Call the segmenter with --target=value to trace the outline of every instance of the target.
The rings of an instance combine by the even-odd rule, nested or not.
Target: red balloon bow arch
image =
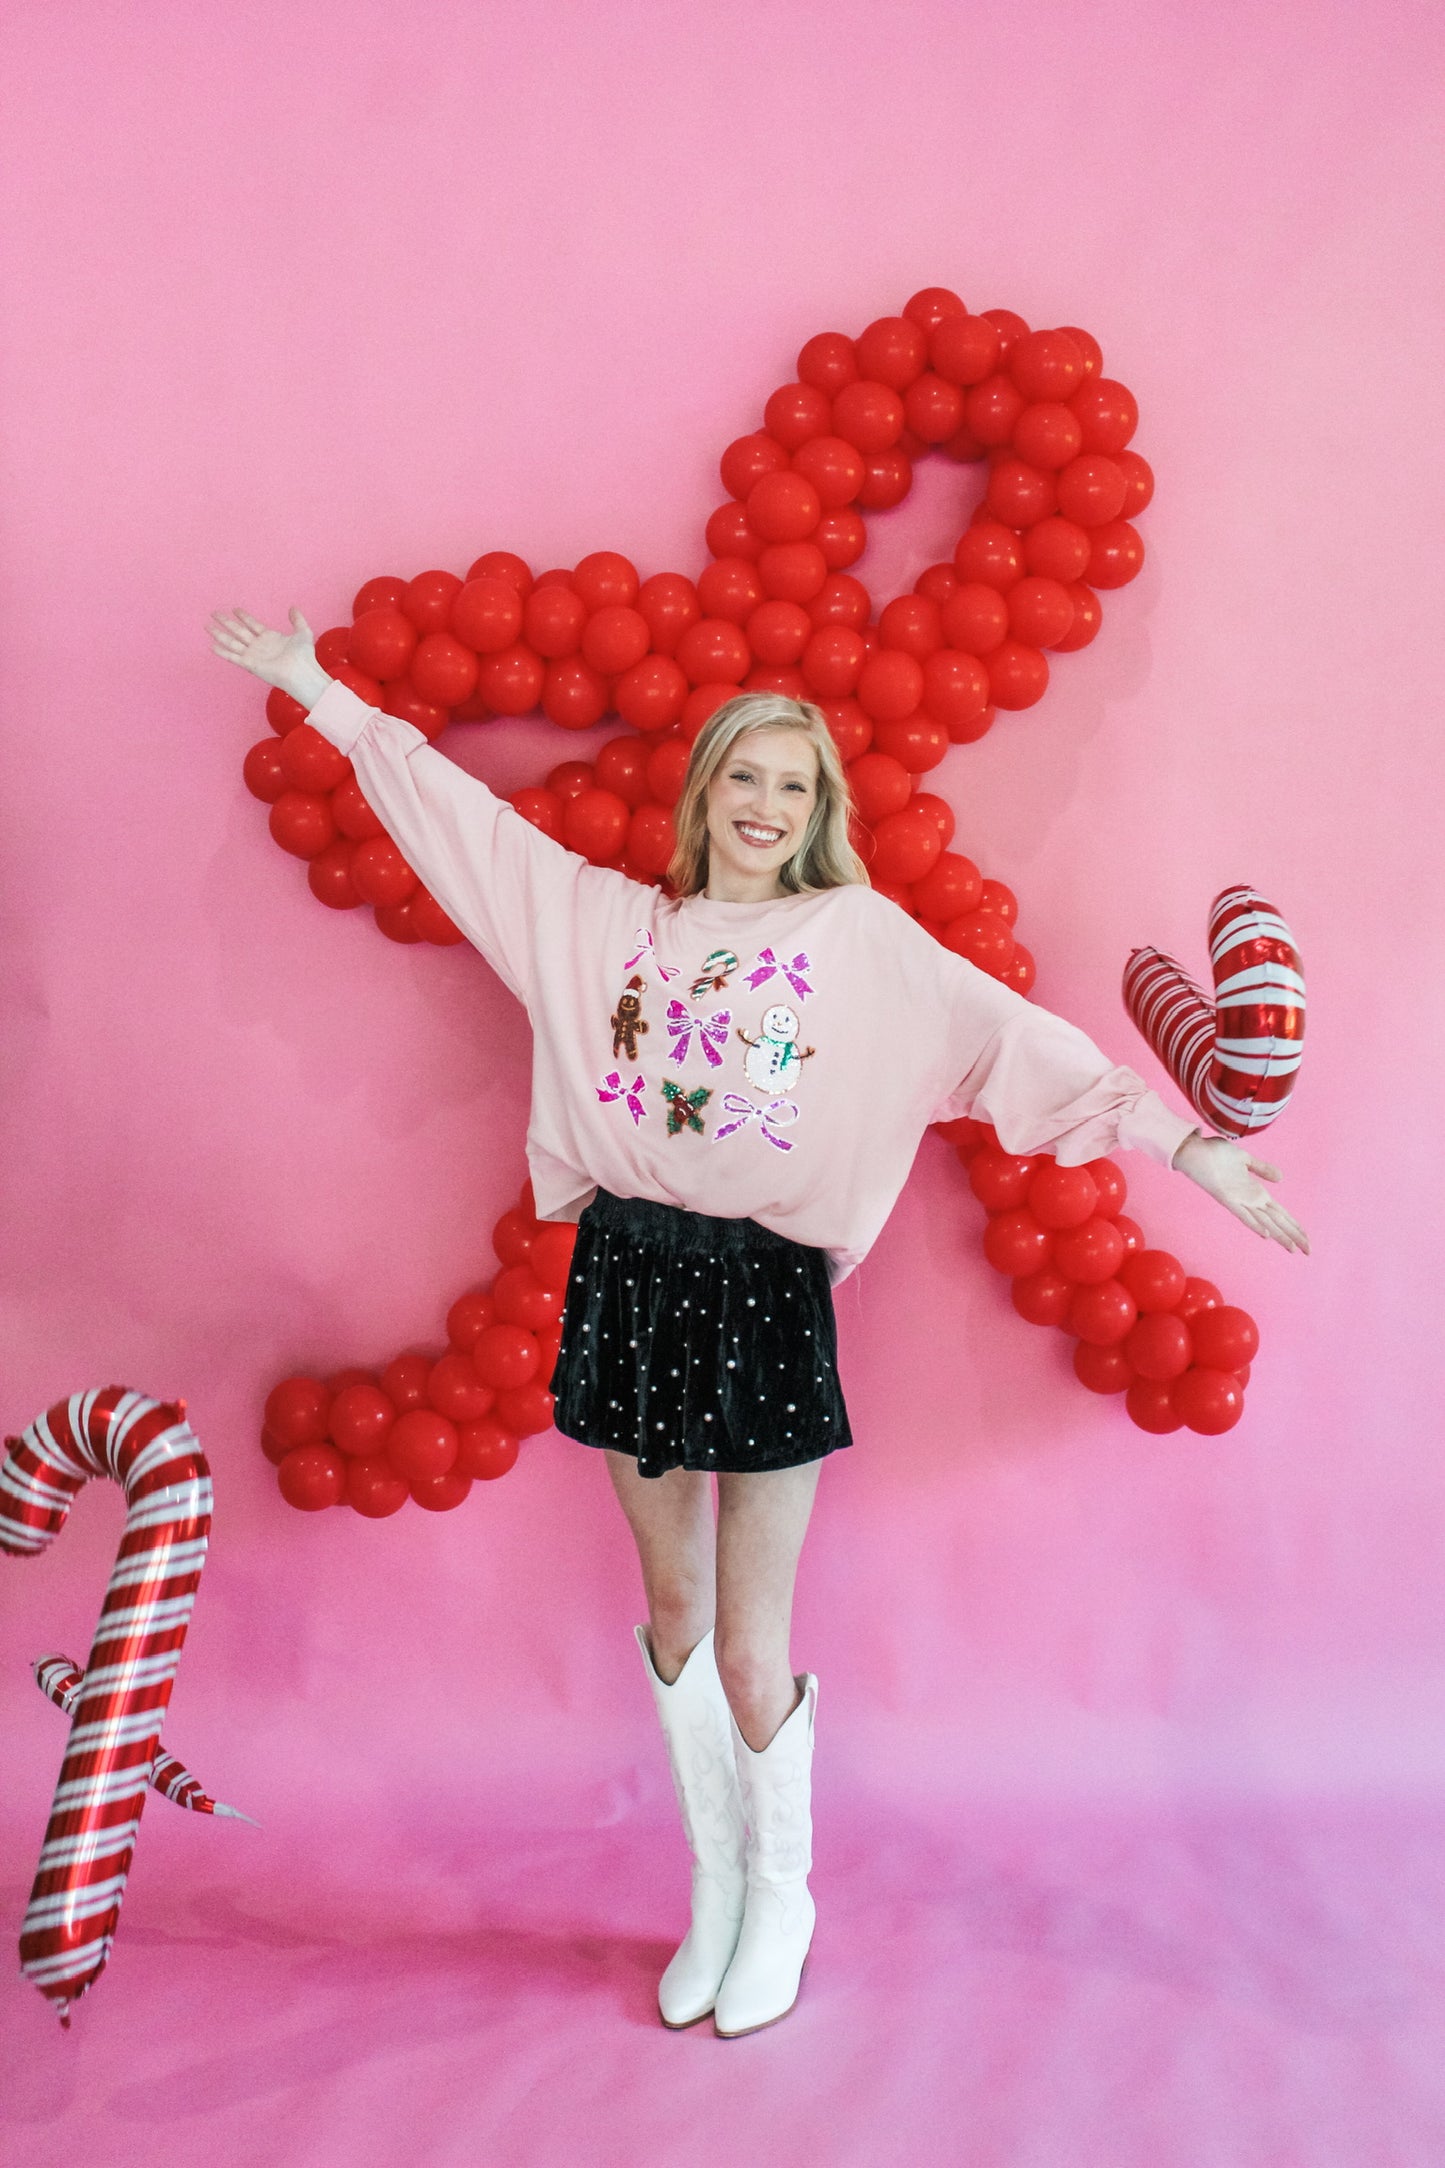
[[[467,569],[368,579],[354,598],[353,621],[318,638],[320,663],[364,698],[438,738],[450,721],[542,713],[564,732],[616,715],[624,727],[589,760],[565,759],[510,801],[525,818],[592,862],[659,884],[673,851],[672,816],[693,738],[717,705],[740,689],[769,689],[819,702],[846,764],[857,808],[854,838],[874,882],[947,946],[1026,995],[1036,976],[1011,890],[956,848],[951,807],[920,784],[948,752],[1044,697],[1052,655],[1082,649],[1099,634],[1105,592],[1137,576],[1144,547],[1134,522],[1153,494],[1152,470],[1132,446],[1138,407],[1083,329],[1034,330],[1008,309],[971,313],[953,292],[928,288],[854,338],[826,331],[801,347],[796,376],[766,400],[761,427],[730,442],[720,460],[726,498],[705,525],[709,561],[697,577],[639,571],[610,550],[537,575],[514,553],[490,550]],[[443,1511],[514,1464],[520,1438],[546,1429],[573,1228],[536,1220],[530,1182],[493,1230],[499,1271],[451,1305],[443,1354],[401,1353],[383,1369],[284,1379],[268,1396],[262,1443],[289,1502],[307,1510],[341,1502],[380,1518],[408,1501]],[[986,1123],[940,1123],[988,1216],[982,1245],[1023,1319],[1067,1333],[1079,1382],[1096,1393],[1122,1393],[1129,1417],[1145,1431],[1223,1432],[1239,1419],[1257,1327],[1125,1216],[1126,1178],[1110,1158],[1076,1168],[1008,1153]],[[462,937],[384,832],[344,759],[284,693],[270,693],[270,734],[247,753],[244,775],[280,848],[305,861],[311,892],[331,909],[368,908],[394,943],[454,943]],[[987,490],[952,553],[880,608],[852,569],[866,547],[865,514],[903,501],[917,459],[930,452],[987,468]]]

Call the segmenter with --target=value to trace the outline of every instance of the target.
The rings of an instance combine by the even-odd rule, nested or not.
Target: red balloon
[[[1198,1309],[1191,1318],[1195,1359],[1201,1366],[1222,1371],[1236,1371],[1251,1363],[1259,1348],[1259,1334],[1256,1322],[1244,1309],[1231,1305],[1218,1304]]]
[[[446,570],[432,570],[418,575],[409,582],[400,608],[421,633],[445,630],[453,600],[464,584],[458,576]]]
[[[917,776],[939,765],[946,755],[951,741],[949,729],[920,709],[914,713],[894,721],[879,720],[874,727],[873,744],[881,755],[894,757],[910,775]]]
[[[433,1359],[418,1351],[407,1351],[394,1358],[381,1373],[380,1387],[399,1413],[423,1407],[426,1402],[428,1381]]]
[[[978,909],[983,884],[979,868],[971,859],[962,854],[945,849],[929,871],[915,886],[915,900],[920,911],[929,918],[942,923],[971,914]]]
[[[1075,522],[1055,516],[1039,522],[1023,539],[1023,551],[1026,570],[1030,574],[1070,585],[1082,579],[1088,562],[1091,544],[1090,532]]]
[[[540,1225],[526,1261],[543,1287],[564,1291],[568,1282],[577,1233],[576,1223],[568,1221],[548,1221]]]
[[[389,836],[382,835],[354,845],[350,866],[350,876],[357,893],[368,903],[375,905],[394,905],[403,903],[417,887],[417,877]]]
[[[512,552],[499,550],[485,553],[468,568],[466,578],[468,582],[484,578],[495,578],[512,585],[525,601],[534,586],[533,576],[524,559]]]
[[[556,660],[577,653],[589,613],[582,599],[570,586],[550,585],[535,588],[527,598],[523,612],[522,639],[528,649],[549,660]]]
[[[457,1424],[475,1421],[489,1412],[494,1402],[494,1389],[481,1381],[469,1356],[452,1350],[439,1358],[431,1370],[426,1391],[431,1410]]]
[[[686,740],[675,733],[670,733],[654,746],[649,753],[647,780],[650,800],[669,808],[674,807],[679,799],[688,764],[690,748]]]
[[[1073,394],[1069,404],[1080,425],[1084,450],[1112,455],[1121,452],[1130,441],[1138,425],[1138,408],[1132,393],[1120,382],[1094,375]]]
[[[1127,1182],[1123,1173],[1113,1161],[1106,1157],[1087,1162],[1087,1169],[1094,1181],[1098,1196],[1097,1210],[1104,1217],[1117,1218],[1127,1198]]]
[[[637,599],[640,583],[635,566],[618,552],[600,551],[585,556],[571,572],[572,584],[590,612],[612,606],[631,607]]]
[[[1178,1311],[1185,1294],[1186,1276],[1178,1260],[1170,1253],[1161,1249],[1143,1248],[1129,1255],[1119,1269],[1119,1277],[1134,1297],[1142,1313]]]
[[[316,858],[334,841],[336,832],[327,797],[288,788],[271,805],[268,820],[271,835],[284,851],[304,860]]]
[[[494,1413],[507,1429],[519,1438],[535,1435],[552,1427],[554,1396],[539,1378],[519,1386],[502,1390],[499,1394]]]
[[[962,586],[977,583],[1005,593],[1024,573],[1024,560],[1020,539],[1009,527],[995,520],[984,518],[967,528],[955,547],[954,566]],[[945,636],[955,645],[964,646],[945,606],[944,621]]]
[[[1140,1316],[1123,1343],[1124,1352],[1133,1371],[1142,1377],[1165,1382],[1180,1376],[1188,1367],[1193,1356],[1190,1329],[1183,1319],[1170,1312],[1153,1312]]]
[[[1001,523],[1017,529],[1054,515],[1056,508],[1056,493],[1052,476],[1016,457],[1001,453],[993,459],[985,502],[988,512]]]
[[[390,576],[380,576],[365,583],[352,601],[352,618],[357,618],[368,609],[381,607],[399,610],[406,592],[407,582],[401,578]]]
[[[859,372],[854,341],[840,333],[822,333],[809,339],[800,351],[797,366],[798,377],[833,396],[847,384],[856,381]]]
[[[441,946],[458,945],[465,937],[461,930],[448,915],[432,894],[419,884],[408,903],[413,925],[420,939]]]
[[[1073,624],[1068,634],[1054,643],[1055,652],[1074,652],[1088,645],[1097,634],[1102,621],[1101,606],[1092,589],[1082,582],[1068,583],[1068,592],[1074,608]]]
[[[705,617],[685,632],[679,642],[675,658],[693,686],[726,684],[731,691],[738,685],[750,666],[751,656],[745,637],[738,626],[721,619]]]
[[[555,1322],[560,1315],[562,1296],[556,1288],[543,1285],[528,1263],[507,1265],[497,1274],[492,1290],[498,1319],[503,1323],[524,1326],[529,1332],[540,1332]]]
[[[1089,1390],[1106,1395],[1124,1391],[1130,1383],[1133,1374],[1123,1352],[1116,1346],[1101,1347],[1080,1339],[1075,1345],[1072,1361],[1076,1376]]]
[[[453,1510],[465,1500],[471,1488],[471,1479],[454,1468],[437,1475],[412,1480],[409,1487],[412,1500],[427,1510],[437,1512]]]
[[[649,634],[646,619],[635,608],[613,605],[596,610],[589,618],[582,637],[582,653],[588,664],[603,677],[614,675],[630,668],[648,652]]]
[[[281,764],[282,742],[273,737],[260,741],[249,749],[243,764],[243,778],[248,792],[268,805],[276,802],[288,786]]]
[[[398,1417],[389,1434],[386,1445],[386,1456],[397,1473],[412,1482],[442,1475],[455,1463],[459,1442],[456,1424],[430,1408],[414,1408]]]
[[[1113,589],[1123,586],[1136,577],[1143,565],[1145,556],[1144,544],[1136,529],[1125,519],[1117,519],[1092,529],[1090,553],[1086,573],[1087,582],[1094,588]]]
[[[470,1479],[493,1480],[508,1472],[519,1456],[519,1441],[493,1415],[462,1425],[455,1472]]]
[[[351,859],[356,846],[348,837],[338,838],[316,857],[310,860],[307,867],[307,881],[312,893],[327,907],[339,910],[358,908],[363,901],[351,878]]]
[[[985,657],[1006,638],[1009,628],[1008,603],[998,587],[982,580],[961,580],[941,608],[943,634],[951,648],[978,658]],[[987,678],[984,683],[986,697]]]
[[[912,796],[910,773],[895,759],[882,753],[867,750],[852,762],[847,771],[858,811],[864,821],[872,825],[888,814],[903,810]]]
[[[1142,1250],[1145,1246],[1143,1232],[1136,1221],[1121,1213],[1114,1215],[1115,1224],[1126,1244],[1126,1253],[1132,1254]]]
[[[767,544],[797,543],[811,535],[821,515],[822,507],[818,492],[803,474],[791,470],[765,476],[755,483],[747,498],[748,523],[759,540]]]
[[[543,660],[527,646],[520,643],[481,658],[478,680],[478,693],[493,712],[506,715],[526,715],[536,707],[541,697],[545,673]]]
[[[1124,474],[1112,460],[1099,453],[1083,453],[1062,469],[1057,478],[1058,510],[1064,517],[1090,529],[1118,519],[1122,511],[1126,492]]]
[[[348,660],[355,667],[382,682],[403,678],[408,671],[419,637],[416,625],[400,608],[383,605],[366,609],[356,618],[348,637]]]
[[[381,1454],[375,1457],[348,1460],[345,1472],[345,1502],[364,1517],[377,1519],[387,1517],[401,1509],[410,1494],[408,1484]]]
[[[686,675],[670,655],[650,654],[621,674],[613,690],[612,703],[620,717],[635,730],[651,733],[659,732],[677,724],[682,716],[689,692]]]
[[[331,1407],[328,1427],[331,1440],[339,1450],[350,1457],[367,1458],[379,1453],[396,1418],[396,1409],[383,1391],[372,1382],[357,1382],[339,1391]]]
[[[1043,654],[1035,647],[1013,639],[1007,639],[984,659],[992,704],[1008,710],[1021,710],[1037,703],[1043,696],[1049,681],[1049,666]]]
[[[338,786],[331,796],[331,813],[336,827],[344,836],[357,841],[385,833],[383,825],[366,800],[355,777],[351,774]]]
[[[518,1324],[498,1322],[483,1328],[472,1349],[472,1361],[479,1377],[487,1384],[501,1391],[514,1389],[529,1383],[534,1377],[540,1364],[540,1352],[535,1334]]]
[[[922,665],[911,655],[891,650],[878,650],[866,658],[858,683],[857,696],[860,705],[875,722],[900,720],[913,714],[919,708],[924,688]]]
[[[1024,397],[1032,401],[1060,401],[1068,399],[1084,384],[1086,372],[1085,356],[1069,333],[1060,330],[1025,333],[1010,345],[1007,360],[1008,373]]]
[[[1127,1388],[1125,1405],[1129,1418],[1140,1428],[1152,1434],[1167,1434],[1183,1427],[1183,1420],[1173,1407],[1169,1382],[1138,1378]]]
[[[983,1234],[983,1252],[993,1268],[1010,1277],[1030,1276],[1043,1270],[1051,1261],[1053,1237],[1025,1206],[996,1213],[990,1217]]]
[[[1123,1341],[1137,1319],[1137,1305],[1118,1279],[1111,1279],[1075,1285],[1069,1302],[1066,1319],[1068,1331],[1096,1346],[1109,1346]],[[1054,1236],[1056,1245],[1064,1237]]]
[[[1040,1155],[1025,1156],[1011,1155],[998,1146],[985,1143],[971,1157],[968,1170],[969,1183],[974,1195],[990,1214],[1020,1208],[1026,1204],[1033,1179],[1041,1163]]]
[[[468,580],[453,599],[449,617],[450,634],[476,653],[497,653],[515,644],[522,636],[524,620],[524,599],[516,584],[506,579],[485,576]]]
[[[1013,951],[1013,938],[1007,925],[995,914],[980,910],[946,922],[941,937],[942,944],[983,970],[1002,968],[1008,963]]]
[[[1052,474],[1078,455],[1082,447],[1082,432],[1076,419],[1067,406],[1057,402],[1041,402],[1024,407],[1014,427],[1011,442],[1013,451],[1033,469]]]
[[[304,1511],[317,1511],[340,1503],[344,1494],[346,1462],[334,1447],[319,1443],[298,1446],[289,1451],[277,1467],[278,1484],[288,1504]]]
[[[825,510],[838,510],[853,503],[863,485],[867,471],[864,456],[854,444],[839,436],[824,433],[803,444],[793,454],[792,471],[811,485]]]
[[[875,829],[875,852],[870,870],[874,877],[910,885],[924,876],[941,855],[942,843],[936,823],[926,813],[921,821],[913,807],[880,820]]]
[[[648,627],[651,647],[658,656],[671,657],[682,634],[701,614],[697,591],[692,581],[679,573],[660,573],[652,576],[641,584],[636,604]]]
[[[964,425],[971,438],[984,448],[993,449],[1008,444],[1026,403],[1008,375],[997,371],[972,387],[966,394],[964,404]]]
[[[541,704],[547,719],[562,728],[585,729],[600,721],[609,707],[608,681],[580,654],[548,663],[542,681]]]
[[[321,793],[330,792],[352,772],[349,760],[307,722],[291,730],[280,742],[276,750],[280,770],[287,787],[295,791]]]
[[[833,399],[831,433],[841,438],[866,456],[884,451],[894,446],[905,424],[904,406],[896,391],[880,381],[859,380],[844,387]]]
[[[905,426],[925,445],[945,444],[956,437],[964,422],[964,398],[961,389],[940,374],[928,370],[918,377],[904,394]]]
[[[826,432],[830,423],[831,402],[829,396],[818,388],[802,382],[794,382],[781,387],[770,396],[765,405],[764,420],[767,433],[788,451],[792,452]]]
[[[268,1394],[264,1408],[264,1423],[273,1435],[289,1448],[319,1442],[326,1438],[332,1396],[319,1379],[298,1373],[281,1380]]]
[[[1028,1192],[1028,1206],[1040,1225],[1052,1229],[1079,1227],[1095,1215],[1098,1203],[1098,1189],[1086,1166],[1065,1167],[1048,1158],[1033,1175]]]
[[[1212,1282],[1200,1277],[1192,1276],[1186,1279],[1184,1293],[1177,1307],[1180,1315],[1191,1321],[1201,1309],[1220,1305],[1223,1299],[1220,1291]]]
[[[723,485],[733,499],[746,500],[755,483],[766,475],[786,470],[789,465],[788,453],[780,439],[764,429],[736,439],[724,450],[720,463],[720,472]]]
[[[1033,647],[1054,647],[1069,634],[1073,624],[1074,606],[1068,588],[1057,580],[1041,577],[1024,577],[1010,590],[1007,599],[1009,630],[1013,639]]]
[[[611,791],[594,788],[582,792],[564,807],[563,830],[565,845],[598,866],[612,864],[621,853],[627,835],[629,810],[624,801]]]
[[[907,388],[924,368],[928,353],[928,337],[924,328],[905,315],[878,319],[867,327],[856,342],[857,362],[863,377],[901,392]]]
[[[787,543],[771,544],[761,550],[757,563],[765,594],[775,598],[794,601],[806,605],[821,591],[829,575],[830,568],[819,547],[812,540]]]
[[[1191,1430],[1204,1435],[1218,1435],[1234,1427],[1243,1413],[1244,1392],[1236,1376],[1231,1371],[1195,1366],[1173,1380],[1170,1389],[1173,1408]]]
[[[671,811],[668,807],[647,803],[634,811],[629,825],[625,855],[627,866],[646,876],[662,877],[666,875],[676,849],[676,834]]]
[[[428,633],[419,643],[410,667],[409,682],[425,701],[444,708],[451,708],[467,701],[478,688],[480,673],[476,652],[450,632]]]
[[[955,385],[970,387],[982,382],[997,370],[1001,348],[999,329],[983,317],[965,313],[946,317],[934,327],[929,336],[929,358],[933,369],[942,377]]]
[[[470,1353],[483,1330],[495,1321],[495,1306],[488,1290],[478,1288],[466,1292],[453,1303],[447,1314],[447,1330],[450,1343],[454,1349]]]
[[[1126,1254],[1125,1244],[1116,1221],[1097,1215],[1081,1224],[1061,1230],[1055,1237],[1054,1261],[1060,1271],[1077,1282],[1093,1284],[1110,1280],[1118,1273]]]
[[[1043,1326],[1064,1327],[1075,1291],[1073,1284],[1050,1266],[1039,1272],[1012,1280],[1011,1299],[1016,1311],[1029,1322]]]

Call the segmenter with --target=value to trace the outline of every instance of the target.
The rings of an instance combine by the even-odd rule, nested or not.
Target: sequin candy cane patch
[[[806,952],[797,952],[790,961],[780,960],[769,946],[759,951],[755,966],[748,974],[746,983],[753,991],[780,972],[785,976],[800,1001],[805,1000],[815,989],[803,974],[811,967]]]
[[[795,1102],[780,1098],[765,1103],[748,1100],[738,1094],[728,1093],[722,1098],[723,1109],[737,1118],[717,1126],[714,1132],[714,1143],[746,1127],[755,1120],[761,1123],[760,1133],[767,1142],[784,1151],[794,1149],[794,1141],[775,1134],[775,1127],[789,1126],[798,1118],[799,1108]]]
[[[618,1071],[614,1070],[604,1078],[602,1085],[595,1087],[599,1101],[610,1102],[623,1099],[636,1126],[648,1111],[642,1106],[642,1096],[646,1088],[646,1079],[639,1073],[629,1085],[624,1083]]]
[[[709,1064],[715,1068],[721,1066],[732,1014],[728,1008],[717,1010],[706,1017],[698,1017],[674,996],[667,1007],[666,1028],[675,1043],[670,1050],[669,1059],[679,1066],[683,1065],[696,1033],[702,1053]]]

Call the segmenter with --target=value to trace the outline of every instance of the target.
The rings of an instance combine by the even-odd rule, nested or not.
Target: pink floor
[[[785,2025],[737,2043],[659,2027],[652,1994],[684,1896],[679,1841],[654,1771],[623,1775],[610,1795],[573,1793],[573,1827],[551,1797],[550,1827],[525,1833],[478,1813],[474,1832],[415,1836],[406,1888],[369,1881],[341,1830],[329,1861],[272,1836],[149,1811],[114,1957],[64,2036],[32,1987],[13,1979],[0,2006],[7,2047],[0,2158],[18,2168],[120,2168],[169,2161],[317,2168],[317,2164],[609,2168],[881,2168],[896,2163],[1015,2168],[1438,2168],[1445,2152],[1442,1816],[1396,1808],[1118,1812],[900,1811],[835,1801],[820,1832],[814,1881],[822,1920],[800,2004]],[[24,1903],[16,1844],[6,1844],[5,1916]]]

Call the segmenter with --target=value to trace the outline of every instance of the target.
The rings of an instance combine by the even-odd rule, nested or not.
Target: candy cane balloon
[[[254,1818],[212,1797],[186,1766],[175,1756],[161,1749],[155,1756],[147,1779],[150,1787],[174,1803],[190,1811],[246,1821],[256,1827]],[[49,1699],[66,1714],[74,1716],[85,1674],[70,1658],[60,1653],[37,1659],[32,1668],[37,1683]]]
[[[0,1547],[16,1555],[37,1554],[59,1534],[75,1495],[95,1476],[119,1482],[128,1501],[125,1526],[74,1711],[71,1731],[21,1935],[21,1966],[68,2026],[70,2004],[96,1981],[109,1956],[144,1801],[207,1547],[212,1501],[209,1466],[179,1404],[158,1402],[118,1385],[59,1401],[16,1438],[7,1438],[0,1466]]]
[[[1303,967],[1291,930],[1271,904],[1250,886],[1238,885],[1215,897],[1209,917],[1209,944],[1215,992],[1213,1003],[1174,959],[1151,947],[1132,950],[1123,975],[1123,998],[1133,1020],[1197,1112],[1224,1134],[1239,1136],[1261,1131],[1276,1120],[1291,1096],[1301,1060],[1306,1003]]]

